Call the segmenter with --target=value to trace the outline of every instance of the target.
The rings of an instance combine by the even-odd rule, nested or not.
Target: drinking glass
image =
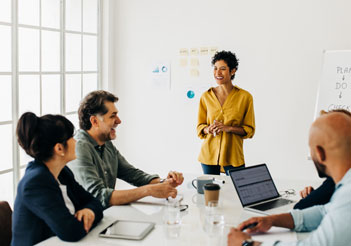
[[[178,238],[180,234],[181,226],[181,221],[180,206],[179,202],[170,200],[166,203],[164,211],[164,230],[168,238]]]

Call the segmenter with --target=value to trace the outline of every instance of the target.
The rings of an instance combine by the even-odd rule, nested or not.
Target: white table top
[[[188,211],[182,212],[182,222],[180,236],[176,239],[168,239],[164,231],[163,221],[164,205],[155,205],[140,203],[133,203],[129,205],[113,206],[105,210],[103,219],[88,235],[78,242],[74,243],[64,242],[56,237],[51,237],[37,245],[92,245],[96,246],[101,245],[197,245],[226,245],[227,234],[231,226],[237,226],[240,222],[253,216],[260,216],[260,215],[243,210],[238,197],[231,180],[226,176],[213,176],[218,179],[225,180],[225,184],[222,185],[220,193],[220,213],[224,215],[225,223],[225,232],[222,239],[214,238],[209,238],[202,228],[205,208],[204,201],[204,196],[198,194],[191,184],[194,175],[185,175],[184,183],[178,188],[178,193],[183,195],[183,199],[181,203],[189,205]],[[110,224],[117,219],[156,222],[155,229],[141,241],[102,238],[97,235]],[[282,182],[283,185],[277,182],[278,191],[291,188],[298,190],[305,186],[304,183],[297,187],[296,182]],[[288,231],[288,234],[296,240],[296,233]],[[281,239],[278,234],[275,239]],[[262,240],[262,236],[260,236],[259,240]],[[285,208],[284,213],[288,210]]]

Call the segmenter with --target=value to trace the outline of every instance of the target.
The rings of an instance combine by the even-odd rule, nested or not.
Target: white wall
[[[236,53],[241,62],[234,83],[251,92],[254,98],[256,118],[256,134],[253,139],[244,142],[246,164],[250,165],[264,162],[268,164],[274,177],[284,178],[299,177],[303,179],[317,179],[312,162],[307,160],[308,150],[308,130],[313,118],[318,82],[321,72],[323,49],[351,49],[350,16],[351,1],[347,0],[235,0],[179,0],[175,1],[159,0],[117,0],[110,3],[113,15],[110,25],[113,35],[114,68],[113,86],[109,89],[121,98],[117,105],[122,122],[117,131],[118,135],[116,145],[131,163],[149,172],[165,173],[170,170],[201,173],[200,165],[197,160],[201,142],[196,136],[196,126],[198,99],[186,100],[175,86],[171,91],[159,91],[149,85],[150,63],[159,60],[170,60],[174,69],[177,65],[179,49],[185,47],[216,46],[221,50],[230,50]],[[182,85],[181,77],[172,69],[172,85]]]

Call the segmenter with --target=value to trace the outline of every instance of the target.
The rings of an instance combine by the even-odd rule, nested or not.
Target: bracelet
[[[273,246],[279,245],[278,244],[282,241],[278,240],[274,242]]]

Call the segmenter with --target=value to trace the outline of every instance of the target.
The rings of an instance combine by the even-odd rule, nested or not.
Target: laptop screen
[[[276,188],[266,165],[267,164],[261,164],[259,165],[253,166],[241,169],[233,170],[230,171],[230,175],[239,197],[243,206],[247,206],[255,203],[279,197],[279,194]]]

